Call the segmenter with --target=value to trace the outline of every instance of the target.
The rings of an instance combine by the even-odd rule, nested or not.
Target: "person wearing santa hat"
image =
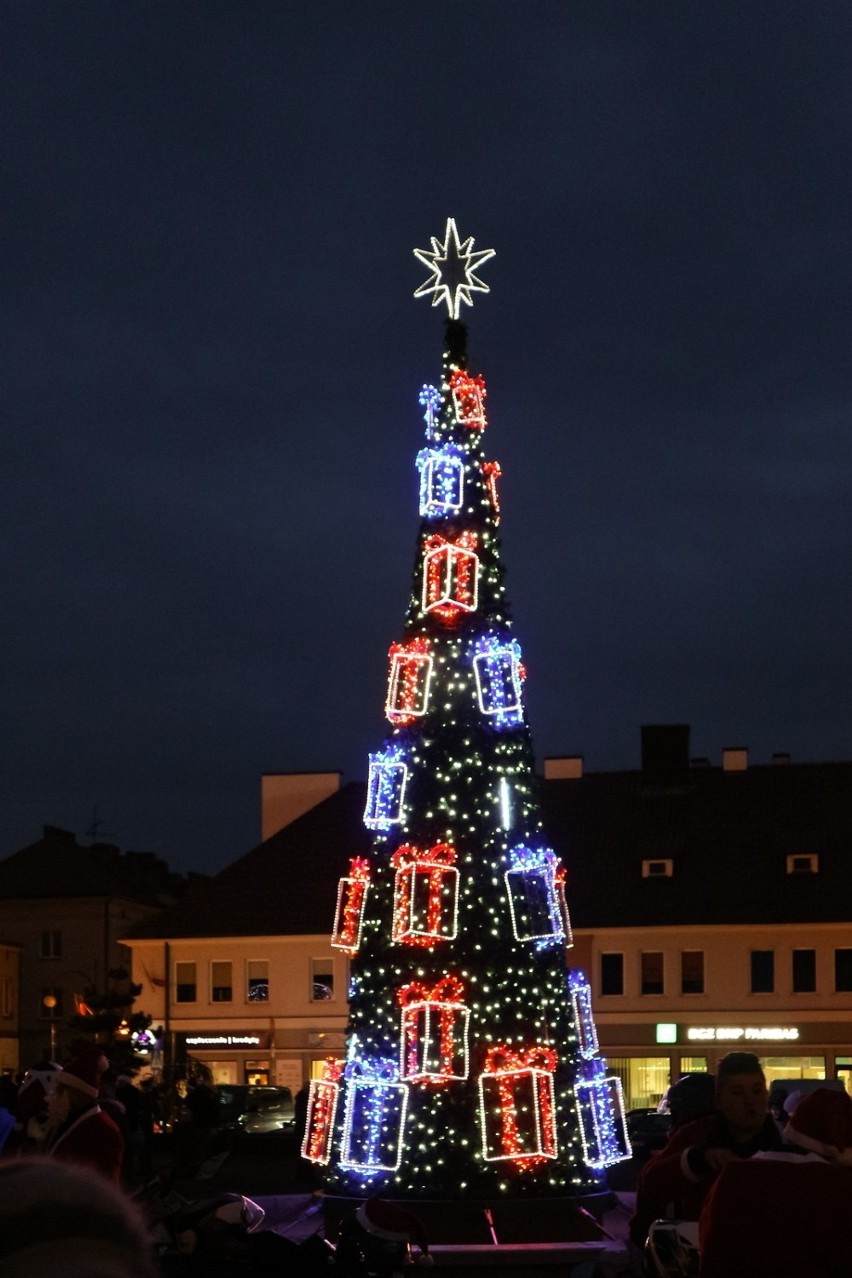
[[[92,1167],[112,1182],[119,1183],[124,1157],[124,1141],[118,1126],[98,1105],[99,1078],[109,1064],[101,1049],[95,1046],[85,1050],[76,1060],[56,1073],[48,1111],[51,1127],[45,1143],[45,1154],[51,1157]]]
[[[335,1254],[336,1267],[348,1275],[360,1275],[366,1271],[380,1278],[394,1278],[401,1274],[408,1263],[412,1244],[419,1248],[418,1265],[431,1267],[433,1260],[428,1249],[428,1242],[424,1226],[417,1216],[405,1208],[374,1195],[358,1207],[356,1211],[342,1221]]]
[[[726,1278],[741,1273],[753,1278],[829,1278],[852,1274],[852,1233],[847,1226],[852,1214],[852,1098],[844,1091],[822,1087],[799,1100],[784,1132],[784,1150],[757,1153],[750,1159],[727,1164],[707,1197],[700,1220],[701,1278]]]

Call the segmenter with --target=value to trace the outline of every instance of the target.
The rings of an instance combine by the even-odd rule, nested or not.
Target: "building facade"
[[[615,773],[586,773],[580,758],[546,760],[540,787],[545,834],[567,869],[573,934],[565,965],[584,971],[590,984],[601,1051],[622,1079],[628,1108],[655,1104],[680,1072],[713,1069],[721,1055],[736,1048],[756,1051],[772,1079],[841,1078],[852,1091],[852,762],[796,764],[783,755],[755,767],[742,747],[724,751],[719,765],[689,758],[689,731],[683,724],[643,728],[641,769]],[[288,1081],[318,1073],[324,1058],[341,1050],[346,1019],[346,955],[331,945],[337,887],[352,858],[369,855],[363,818],[365,787],[351,782],[329,795],[203,886],[184,909],[167,914],[129,936],[134,978],[146,986],[139,1003],[167,1025],[171,1054],[189,1053],[208,1064],[222,1081]],[[252,992],[268,980],[265,998]]]

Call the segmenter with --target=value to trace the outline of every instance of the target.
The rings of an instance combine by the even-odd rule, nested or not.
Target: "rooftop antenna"
[[[84,834],[89,838],[90,844],[101,841],[105,837],[113,837],[112,833],[103,829],[104,821],[99,815],[97,805],[94,804],[92,810],[92,817],[90,825],[84,830]]]

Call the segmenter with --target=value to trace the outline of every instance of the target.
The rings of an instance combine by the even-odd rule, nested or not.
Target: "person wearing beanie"
[[[713,1112],[673,1130],[667,1145],[651,1158],[644,1168],[637,1183],[636,1206],[629,1227],[630,1242],[643,1249],[650,1225],[655,1218],[669,1217],[698,1222],[706,1195],[722,1168],[732,1159],[748,1159],[760,1150],[781,1149],[782,1138],[768,1111],[768,1087],[758,1056],[747,1052],[730,1052],[718,1062]]]
[[[116,1184],[120,1179],[124,1156],[124,1140],[114,1121],[98,1104],[99,1080],[108,1063],[100,1048],[95,1046],[86,1049],[77,1059],[57,1072],[49,1103],[48,1113],[51,1126],[45,1144],[45,1153],[51,1158],[88,1165]]]
[[[800,1098],[784,1132],[784,1150],[759,1153],[749,1160],[732,1163],[725,1168],[707,1197],[700,1220],[701,1278],[727,1278],[739,1272],[753,1278],[823,1278],[852,1274],[852,1232],[845,1225],[852,1215],[852,1099],[844,1091],[821,1087]]]
[[[0,1273],[5,1278],[154,1278],[158,1271],[145,1225],[131,1203],[101,1176],[86,1169],[32,1156],[0,1162]]]

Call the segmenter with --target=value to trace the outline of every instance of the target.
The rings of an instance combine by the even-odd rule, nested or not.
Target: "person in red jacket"
[[[749,1278],[847,1278],[852,1272],[852,1233],[847,1225],[852,1216],[852,1099],[843,1091],[820,1088],[800,1100],[785,1130],[785,1151],[758,1153],[751,1159],[728,1164],[708,1193],[700,1218],[701,1278],[729,1278],[736,1274],[747,1274]]]
[[[45,1153],[48,1157],[90,1166],[114,1183],[119,1183],[124,1155],[124,1140],[116,1124],[98,1105],[99,1077],[109,1065],[100,1048],[94,1047],[86,1050],[71,1064],[57,1072],[49,1103],[48,1115],[51,1126],[45,1144]]]
[[[765,1076],[756,1055],[744,1052],[732,1052],[722,1058],[717,1068],[714,1113],[675,1129],[664,1148],[654,1155],[642,1171],[637,1184],[636,1207],[629,1228],[630,1240],[638,1247],[643,1247],[652,1221],[660,1217],[698,1221],[705,1196],[724,1166],[733,1159],[750,1157],[759,1150],[780,1149],[782,1142],[777,1127],[768,1112],[768,1091]]]

